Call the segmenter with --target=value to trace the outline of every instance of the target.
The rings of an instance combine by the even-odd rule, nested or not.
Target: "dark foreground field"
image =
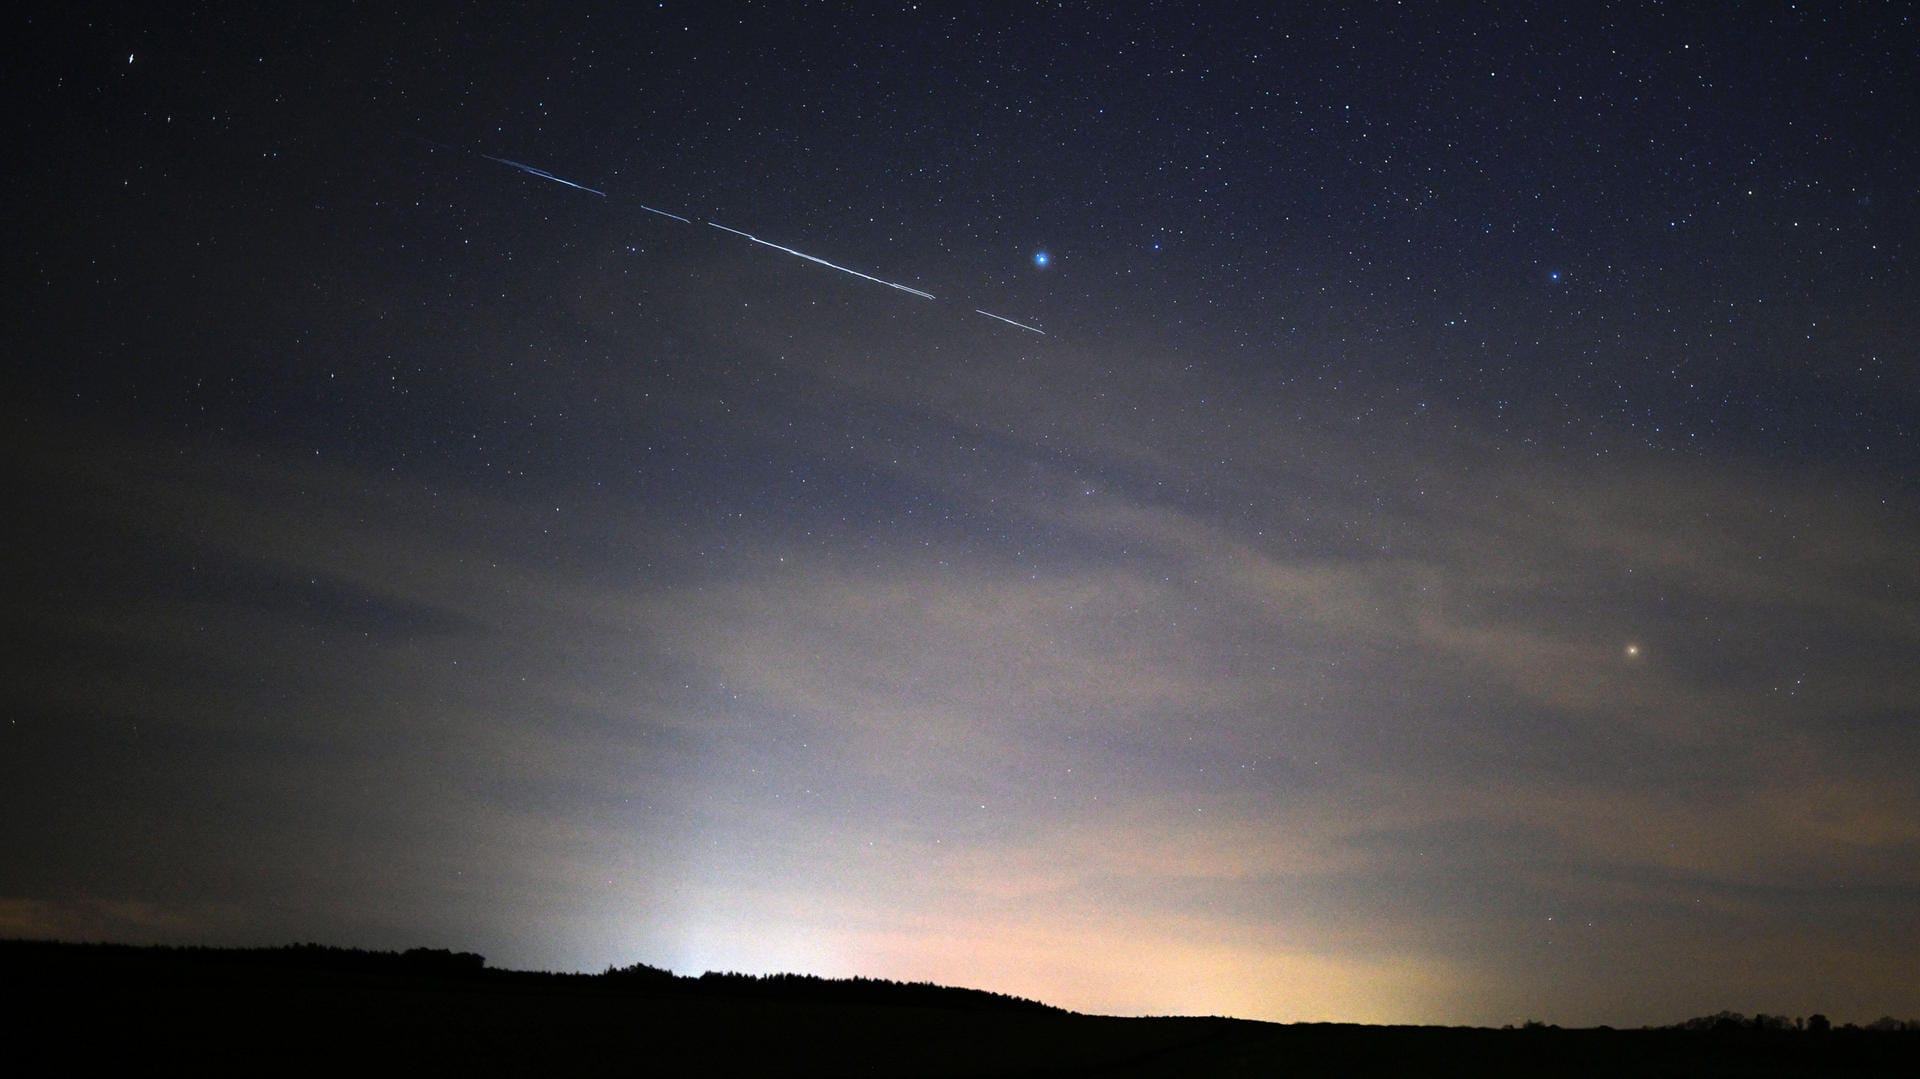
[[[1129,1019],[1079,1015],[993,994],[884,982],[781,978],[679,978],[643,967],[596,976],[485,970],[476,956],[440,952],[370,953],[308,946],[261,950],[163,949],[1,942],[0,1066],[12,1074],[84,1073],[98,1066],[257,1073],[426,1069],[436,1072],[745,1075],[1516,1075],[1827,1076],[1920,1074],[1920,1033],[1838,1030],[1819,1033],[1771,1030],[1504,1030],[1267,1023],[1211,1018]]]

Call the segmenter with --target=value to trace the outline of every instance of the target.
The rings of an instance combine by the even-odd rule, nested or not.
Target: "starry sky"
[[[142,941],[458,947],[515,968],[795,971],[967,984],[1091,1011],[1415,1023],[1658,1024],[1725,1009],[1857,1019],[1920,1014],[1920,312],[1916,27],[1901,5],[999,5],[667,4],[542,7],[63,5],[17,19],[8,50],[4,354],[10,610],[0,760],[0,934]]]

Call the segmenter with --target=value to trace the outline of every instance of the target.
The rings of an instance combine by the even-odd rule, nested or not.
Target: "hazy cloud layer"
[[[1903,920],[1920,888],[1920,805],[1910,781],[1919,587],[1900,520],[1860,481],[1623,452],[1599,457],[1521,451],[1429,414],[1386,442],[1254,407],[1203,408],[1222,372],[1194,374],[1185,389],[1106,382],[1092,404],[1040,414],[905,365],[892,373],[782,370],[800,401],[864,394],[864,410],[919,409],[911,424],[845,448],[785,407],[732,407],[706,418],[709,439],[802,463],[828,488],[887,487],[900,519],[882,522],[816,505],[716,519],[696,504],[642,515],[592,490],[554,483],[547,504],[266,453],[241,462],[184,444],[69,435],[40,445],[30,474],[111,543],[98,552],[47,552],[71,582],[39,627],[72,656],[25,707],[50,738],[115,745],[59,779],[109,792],[64,823],[39,876],[17,880],[12,922],[258,940],[361,909],[341,930],[396,945],[420,918],[506,962],[569,966],[628,956],[686,967],[806,968],[980,981],[1079,1007],[1383,1019],[1502,1019],[1528,999],[1506,974],[1696,949],[1720,967],[1767,964],[1813,932],[1863,955],[1915,945]],[[1571,1021],[1716,1005],[1788,1008],[1819,994],[1781,980],[1782,1001],[1705,1000],[1721,970],[1681,978],[1666,967],[1611,970],[1612,996],[1566,1003]],[[1045,355],[1027,377],[1095,378],[1090,356]],[[86,838],[130,814],[150,822],[150,846]],[[182,885],[156,898],[135,884],[164,855]],[[286,896],[284,908],[245,905],[257,891]],[[1805,924],[1839,901],[1846,922]]]

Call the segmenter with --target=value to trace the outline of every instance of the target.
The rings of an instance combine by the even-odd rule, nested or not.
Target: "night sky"
[[[1096,1011],[1418,1023],[1660,1024],[1725,1009],[1861,1021],[1920,1011],[1920,33],[1903,5],[1139,6],[669,4],[385,12],[335,5],[66,5],[14,20],[6,50],[4,366],[8,696],[0,742],[0,936],[472,949],[502,967],[598,970],[610,964],[940,980]]]

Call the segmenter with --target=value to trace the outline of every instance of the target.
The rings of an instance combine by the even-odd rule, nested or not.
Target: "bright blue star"
[[[1046,268],[1050,262],[1050,256],[1046,251],[1042,250],[1035,253],[1033,257],[1033,263],[1038,268]]]
[[[1551,281],[1556,282],[1560,281],[1562,276],[1560,271],[1555,270],[1549,273],[1549,277]]]

